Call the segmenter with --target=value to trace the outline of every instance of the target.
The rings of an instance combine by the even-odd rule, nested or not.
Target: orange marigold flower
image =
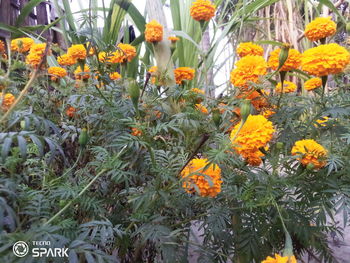
[[[0,98],[2,98],[2,108],[3,110],[7,110],[11,107],[15,100],[15,96],[13,94],[9,93],[6,93],[3,97],[3,95],[4,94],[0,93]]]
[[[34,44],[34,40],[30,38],[16,38],[11,41],[11,49],[12,51],[16,51],[22,53],[24,53],[30,50],[31,46]]]
[[[236,63],[236,68],[231,72],[230,76],[230,80],[233,85],[237,87],[241,87],[244,88],[248,86],[250,81],[251,82],[258,83],[259,81],[259,77],[263,76],[267,74],[267,64],[264,58],[260,56],[245,56]]]
[[[205,114],[208,114],[209,113],[208,110],[204,105],[200,104],[195,104],[196,109]]]
[[[64,54],[60,56],[57,59],[57,61],[60,66],[71,66],[75,64],[76,64],[77,61],[71,56],[67,54]]]
[[[86,79],[88,79],[90,76],[90,70],[89,66],[85,64],[84,66],[84,70],[82,70],[82,66],[81,68],[80,64],[74,72],[75,78],[79,80]]]
[[[238,131],[241,124],[241,122],[236,125],[231,132],[230,138],[234,148],[238,154],[239,154],[251,165],[258,166],[261,162],[261,158],[265,155],[258,149],[265,147],[272,138],[273,134],[275,130],[271,121],[267,120],[264,116],[260,115],[249,115],[249,116],[243,126],[239,132]],[[236,135],[237,132],[239,133]]]
[[[191,91],[198,94],[205,95],[205,91],[197,88],[192,88]]]
[[[240,43],[237,48],[236,51],[239,57],[242,57],[250,55],[257,56],[263,56],[264,51],[262,47],[258,45],[251,42],[246,42],[244,43]]]
[[[142,131],[140,129],[133,127],[132,130],[131,135],[136,136],[141,136],[142,135]]]
[[[117,80],[121,79],[121,74],[120,76],[119,72],[112,72],[114,73],[110,73],[109,76],[111,80]]]
[[[323,168],[326,164],[325,158],[327,157],[327,150],[321,145],[312,139],[308,139],[306,140],[300,140],[296,142],[295,143],[292,149],[292,155],[302,155],[300,156],[302,157],[297,159],[305,166],[309,164],[313,164],[316,169]]]
[[[26,58],[26,63],[34,67],[37,67],[40,63],[44,55],[44,54],[46,47],[46,43],[41,43],[39,44],[33,44],[30,49],[29,53]],[[50,55],[50,50],[49,53]]]
[[[193,2],[191,7],[190,10],[190,15],[193,16],[191,17],[197,21],[208,21],[214,16],[215,16],[216,7],[208,0],[197,0]]]
[[[275,258],[269,256],[264,260],[260,263],[297,263],[297,261],[294,255],[289,257],[290,256],[287,256],[283,257],[278,254],[275,254]]]
[[[152,21],[147,24],[146,23],[145,36],[145,40],[148,42],[159,42],[163,40],[163,26],[156,21],[157,20],[152,20]]]
[[[158,67],[156,66],[152,66],[148,71],[151,75],[151,83],[154,84],[156,83],[158,72]]]
[[[175,36],[169,36],[168,39],[170,41],[173,43],[175,43],[180,40],[180,38]]]
[[[283,89],[282,90],[282,86],[281,82],[278,83],[275,90],[277,93],[281,93],[281,92],[285,93],[289,93],[293,92],[297,90],[297,85],[292,82],[288,81],[284,81],[283,85]]]
[[[192,159],[189,163],[183,170],[181,174],[184,181],[182,185],[185,190],[189,193],[195,193],[197,188],[200,196],[205,197],[213,197],[217,196],[217,194],[221,192],[221,186],[222,182],[221,177],[221,170],[218,165],[210,164],[207,159]]]
[[[66,115],[71,118],[72,118],[74,117],[77,110],[77,109],[71,106],[66,110]]]
[[[68,48],[67,54],[73,58],[75,60],[79,60],[77,59],[84,60],[87,56],[87,52],[85,46],[81,44],[75,44],[77,45],[72,45],[72,46]]]
[[[328,75],[333,74],[337,74],[343,72],[345,68],[350,62],[350,53],[343,47],[335,43],[321,45],[320,46],[306,50],[302,56],[302,61],[301,65],[303,70],[312,75],[319,77]]]
[[[284,64],[280,70],[281,71],[290,71],[299,68],[301,64],[301,60],[302,56],[299,51],[298,51],[294,49],[289,49],[288,57]],[[270,56],[268,60],[268,66],[274,70],[277,70],[279,66],[279,57],[281,50],[282,49],[278,48],[270,53]]]
[[[335,34],[337,29],[337,26],[335,22],[331,20],[331,17],[318,17],[308,24],[305,28],[305,35],[309,40],[313,41],[317,41],[319,40]]]
[[[133,46],[129,44],[125,44],[121,43],[117,45],[118,50],[117,51],[113,53],[115,58],[114,59],[112,63],[116,63],[131,62],[132,60],[136,55],[136,48]]]
[[[270,118],[272,116],[277,112],[274,111],[269,109],[265,109],[261,114],[266,118]]]
[[[64,68],[60,67],[52,67],[48,68],[48,74],[51,75],[51,79],[52,81],[56,81],[58,78],[62,78],[66,76],[67,75],[67,71]]]
[[[246,99],[250,100],[252,104],[257,111],[259,111],[269,105],[267,99],[263,96],[257,91],[243,91],[245,92],[241,92],[237,97],[239,99]]]
[[[6,49],[5,48],[5,44],[1,39],[0,42],[0,53],[5,53]]]
[[[195,70],[189,67],[179,67],[174,70],[175,80],[176,80],[176,84],[181,84],[183,80],[191,80],[193,79],[195,74]]]
[[[322,82],[321,78],[312,78],[308,80],[304,83],[304,88],[309,91],[313,90],[322,86]]]

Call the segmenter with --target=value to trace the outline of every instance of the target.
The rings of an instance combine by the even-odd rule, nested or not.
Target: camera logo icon
[[[13,246],[13,252],[15,256],[19,257],[23,257],[27,255],[29,251],[29,247],[27,243],[23,241],[20,241],[16,242]]]

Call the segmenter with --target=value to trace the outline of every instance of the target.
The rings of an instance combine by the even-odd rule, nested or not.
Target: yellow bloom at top
[[[116,63],[131,62],[132,60],[136,55],[136,48],[133,46],[129,44],[127,44],[119,43],[117,47],[119,49],[114,53],[114,58],[115,58],[113,63]],[[113,58],[112,56],[111,60]]]
[[[169,36],[168,39],[170,41],[173,43],[175,43],[180,40],[180,38],[175,36]]]
[[[236,134],[240,127],[241,123],[239,123],[235,126],[231,132],[230,136],[233,147],[236,151],[239,154],[251,165],[257,166],[262,162],[261,158],[265,155],[258,149],[265,147],[272,138],[275,130],[271,121],[267,120],[264,116],[260,115],[249,115],[246,121],[237,136]]]
[[[263,76],[267,74],[267,64],[264,58],[260,56],[245,56],[236,63],[236,68],[231,72],[230,76],[230,80],[233,85],[237,87],[246,88],[249,84],[249,82],[258,83],[259,79],[259,77]]]
[[[67,75],[67,71],[64,68],[60,67],[51,67],[49,68],[48,69],[48,74],[52,75],[51,76],[51,80],[54,81],[55,81],[59,78],[62,78],[66,76]]]
[[[189,193],[194,193],[198,188],[200,196],[205,197],[213,197],[217,196],[217,194],[221,192],[221,186],[222,182],[221,177],[221,170],[218,165],[210,164],[207,159],[192,159],[189,163],[183,170],[181,173],[183,180],[184,180],[182,185],[185,190]]]
[[[240,43],[237,48],[236,51],[239,57],[243,57],[248,55],[263,56],[264,51],[262,47],[258,45],[251,42],[247,42],[243,43]]]
[[[109,76],[111,80],[117,80],[121,79],[121,75],[117,72],[112,72],[114,73],[110,73]]]
[[[284,64],[280,70],[281,71],[290,71],[296,69],[300,67],[302,55],[301,56],[300,52],[294,49],[289,49],[288,57]],[[274,70],[277,70],[279,66],[279,58],[281,50],[282,49],[278,48],[270,53],[270,56],[268,60],[268,66]]]
[[[26,58],[26,62],[29,66],[30,65],[35,68],[38,67],[42,59],[43,59],[44,53],[46,49],[46,43],[40,43],[38,44],[33,44],[30,49],[29,53]],[[47,53],[50,54],[50,51]]]
[[[174,70],[175,80],[176,80],[176,84],[181,84],[183,80],[191,80],[193,79],[195,74],[195,70],[189,67],[179,67]]]
[[[74,70],[75,78],[79,80],[85,79],[88,79],[90,76],[90,70],[89,66],[85,64],[84,66],[84,70],[81,69],[83,68],[79,65],[75,71]]]
[[[197,21],[208,21],[215,15],[216,7],[208,0],[197,0],[193,2],[191,7],[190,10],[190,14],[194,20],[195,19]]]
[[[320,77],[332,74],[337,74],[343,72],[345,68],[350,62],[350,53],[343,47],[335,43],[320,45],[317,47],[312,48],[305,51],[302,56],[302,60],[301,64],[302,70],[308,73],[308,74]]]
[[[15,100],[15,96],[13,94],[9,93],[7,93],[2,97],[2,93],[0,93],[0,98],[2,98],[2,107],[3,110],[7,110],[11,107]]]
[[[24,53],[30,50],[31,46],[34,44],[34,40],[30,38],[16,38],[18,39],[13,39],[11,42],[11,49],[12,51],[16,51],[22,53]]]
[[[297,85],[292,82],[288,81],[284,81],[283,86],[283,90],[282,92],[282,87],[281,82],[278,83],[275,90],[277,93],[281,93],[281,92],[285,93],[289,93],[293,92],[297,90]]]
[[[87,54],[87,52],[84,46],[85,45],[79,44],[75,44],[77,45],[72,45],[72,46],[68,48],[67,54],[73,58],[73,59],[78,60],[76,59],[84,60],[86,58]]]
[[[309,164],[313,164],[316,169],[323,168],[326,164],[325,158],[327,157],[327,150],[321,145],[312,139],[308,139],[306,140],[300,140],[296,142],[295,143],[292,149],[292,155],[300,155],[302,156],[297,159],[305,166]]]
[[[305,35],[309,40],[313,41],[317,41],[319,40],[335,34],[337,29],[337,26],[335,22],[331,20],[331,17],[318,17],[308,24],[305,28]]]
[[[297,261],[294,255],[290,257],[287,256],[283,257],[278,254],[275,254],[275,258],[269,256],[264,260],[260,263],[297,263]]]
[[[308,80],[304,83],[304,89],[308,91],[309,91],[313,90],[322,86],[322,82],[321,78],[312,78]]]
[[[152,21],[147,24],[146,23],[145,36],[145,40],[148,42],[159,42],[163,40],[163,26],[156,21],[157,20],[152,20]]]
[[[71,66],[75,64],[76,64],[77,61],[74,58],[67,54],[62,54],[64,55],[59,56],[57,59],[58,64],[61,66]]]

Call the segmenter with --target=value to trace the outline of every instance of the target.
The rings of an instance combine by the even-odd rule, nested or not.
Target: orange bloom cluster
[[[277,85],[275,91],[278,93],[289,93],[293,92],[297,90],[297,85],[292,82],[288,81],[284,81],[283,86],[283,90],[282,88],[282,84],[280,81]]]
[[[175,80],[176,80],[176,84],[181,84],[183,80],[191,80],[193,79],[195,74],[195,70],[189,67],[179,67],[174,70]]]
[[[117,80],[121,79],[121,75],[117,72],[112,72],[114,73],[110,73],[109,76],[111,80]]]
[[[192,3],[192,5],[190,9],[190,14],[194,20],[195,19],[197,21],[208,21],[214,16],[215,16],[216,7],[208,0],[196,0],[196,1]]]
[[[66,115],[71,118],[73,118],[74,117],[77,110],[75,110],[77,109],[71,106],[66,110]]]
[[[251,101],[251,103],[257,111],[260,111],[269,106],[269,104],[266,98],[263,96],[257,91],[243,91],[236,97],[239,99],[247,99]]]
[[[289,49],[288,57],[283,66],[281,67],[280,71],[289,71],[300,68],[302,56],[300,52],[294,49]],[[281,50],[282,49],[278,48],[270,53],[270,56],[268,60],[268,66],[274,70],[277,70],[279,66],[279,58]]]
[[[30,50],[31,46],[34,44],[34,40],[30,38],[16,38],[11,41],[11,49],[12,51],[16,51],[22,53],[24,53]]]
[[[152,20],[152,21],[147,24],[146,23],[145,36],[145,40],[148,42],[159,42],[163,40],[163,26],[156,21],[157,20]]]
[[[168,39],[170,41],[173,43],[175,43],[181,39],[175,36],[169,36]]]
[[[75,60],[84,60],[86,58],[87,54],[87,52],[84,46],[85,45],[79,44],[75,44],[77,45],[73,45],[69,48],[68,49],[67,54]]]
[[[290,257],[287,256],[283,257],[276,253],[274,258],[269,256],[264,260],[260,263],[297,263],[297,261],[294,255]]]
[[[38,67],[44,55],[44,54],[46,47],[46,43],[42,43],[38,44],[33,44],[30,49],[29,53],[26,58],[26,62],[27,64],[32,66],[33,67]]]
[[[6,49],[5,51],[5,44],[1,39],[0,42],[0,53],[5,53]]]
[[[203,90],[196,88],[192,88],[191,91],[198,94],[205,95],[205,94],[204,90]]]
[[[297,159],[305,166],[309,164],[313,164],[316,169],[323,168],[326,164],[325,158],[327,157],[327,150],[321,145],[312,139],[308,139],[306,140],[300,140],[296,142],[295,143],[292,149],[292,155],[302,155],[300,156],[302,157]]]
[[[204,105],[200,104],[195,104],[196,109],[205,114],[208,114],[209,113],[208,110]]]
[[[221,192],[221,186],[222,182],[221,177],[221,170],[219,166],[213,164],[209,164],[209,161],[206,159],[200,159],[192,159],[189,163],[183,170],[181,174],[184,179],[182,186],[188,193],[192,193],[196,192],[196,187],[200,191],[199,192],[200,196],[205,197],[213,197],[217,196],[217,194]]]
[[[67,71],[64,68],[60,67],[52,67],[48,68],[48,74],[51,75],[51,79],[52,81],[56,81],[58,78],[62,78],[66,76],[67,75]]]
[[[13,94],[9,93],[6,93],[3,97],[2,93],[0,93],[0,97],[2,97],[2,108],[3,110],[7,110],[11,107],[15,100],[15,96]]]
[[[241,123],[236,125],[231,132],[230,138],[234,148],[238,154],[239,154],[251,165],[257,166],[261,164],[262,160],[260,159],[265,155],[258,149],[265,147],[272,138],[273,134],[275,131],[272,122],[268,120],[262,115],[249,115],[249,116],[240,131],[238,132]],[[236,136],[237,131],[238,135]]]
[[[156,66],[152,66],[148,71],[151,75],[151,83],[154,84],[156,83],[156,79],[158,74],[157,75],[158,70],[158,67]]]
[[[62,54],[64,55],[59,56],[57,59],[58,64],[61,66],[70,66],[74,65],[77,61],[74,58],[67,54]]]
[[[85,64],[84,66],[84,70],[82,70],[82,66],[81,68],[80,64],[74,72],[75,78],[79,80],[86,79],[88,79],[90,76],[90,70],[89,66]]]
[[[142,135],[142,131],[140,129],[136,128],[133,127],[132,130],[131,135],[136,136],[141,136]]]
[[[260,56],[245,56],[236,63],[236,68],[231,72],[230,76],[230,80],[233,85],[237,87],[246,88],[249,84],[249,82],[258,83],[259,81],[259,77],[263,76],[267,74],[267,64],[264,58]]]
[[[343,72],[345,68],[350,62],[350,53],[343,47],[335,43],[320,45],[317,47],[312,48],[305,51],[302,56],[302,61],[301,65],[303,70],[312,75],[319,77],[328,75],[333,74],[337,74]]]
[[[237,48],[236,51],[239,57],[242,57],[250,55],[253,56],[263,56],[264,51],[262,47],[258,45],[251,42],[246,42],[244,43],[240,43]]]
[[[117,47],[119,49],[114,53],[115,57],[114,62],[111,63],[118,63],[131,62],[132,60],[136,55],[136,48],[133,46],[129,44],[127,44],[119,43]]]
[[[309,91],[313,90],[322,86],[322,82],[321,78],[312,78],[308,80],[304,83],[304,86],[305,90]]]
[[[305,28],[305,35],[309,40],[313,41],[317,41],[319,40],[335,34],[337,29],[337,26],[335,22],[331,20],[331,17],[318,17],[308,24]]]

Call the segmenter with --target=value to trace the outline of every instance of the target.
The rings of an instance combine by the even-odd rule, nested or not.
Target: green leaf
[[[1,153],[2,159],[4,162],[7,157],[10,150],[10,148],[12,144],[12,137],[7,137],[7,139],[6,137],[2,146]]]
[[[17,137],[18,143],[18,147],[19,147],[22,158],[25,159],[27,158],[27,144],[26,140],[23,136],[19,135]]]

